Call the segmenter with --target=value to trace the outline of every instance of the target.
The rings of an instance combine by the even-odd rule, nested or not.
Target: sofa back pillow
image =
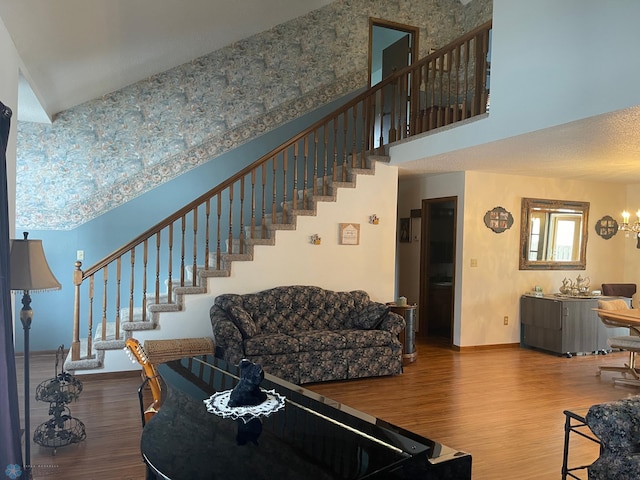
[[[369,302],[366,306],[355,315],[353,319],[353,325],[355,328],[369,330],[377,329],[379,326],[388,315],[389,311],[389,306],[376,302]]]
[[[228,315],[232,321],[241,332],[243,339],[251,338],[257,334],[257,327],[251,316],[246,310],[241,307],[234,305],[232,305],[229,310]]]

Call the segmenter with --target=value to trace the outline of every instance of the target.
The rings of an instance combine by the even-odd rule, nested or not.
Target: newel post
[[[73,276],[74,288],[75,292],[74,307],[73,330],[73,337],[71,347],[71,360],[73,361],[80,360],[80,339],[79,335],[80,329],[80,287],[82,283],[83,272],[81,271],[82,262],[76,260],[75,265],[75,270]]]

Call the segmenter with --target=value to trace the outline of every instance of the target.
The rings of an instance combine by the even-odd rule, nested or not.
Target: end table
[[[415,312],[417,305],[412,305],[398,306],[393,301],[388,304],[390,311],[391,311],[400,315],[405,319],[405,328],[400,335],[400,340],[403,346],[403,365],[407,365],[415,361],[417,357],[417,352],[415,346]]]

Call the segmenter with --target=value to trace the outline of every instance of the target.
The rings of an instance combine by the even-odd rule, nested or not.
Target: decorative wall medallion
[[[613,237],[617,233],[618,229],[618,224],[616,220],[610,216],[606,215],[600,219],[596,222],[595,227],[596,233],[600,236],[605,239],[609,239]]]
[[[511,213],[507,211],[502,207],[499,206],[487,211],[484,217],[484,222],[487,227],[496,233],[501,233],[510,228],[513,224],[513,217]]]

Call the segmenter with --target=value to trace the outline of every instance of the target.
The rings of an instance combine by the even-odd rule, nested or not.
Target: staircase
[[[194,287],[193,265],[185,265],[185,285],[180,286],[180,281],[173,281],[170,302],[168,280],[163,281],[158,304],[151,293],[143,316],[142,307],[136,306],[131,313],[128,306],[120,309],[119,335],[116,336],[116,321],[106,321],[103,333],[102,322],[92,338],[92,354],[87,354],[89,342],[87,338],[81,338],[81,359],[77,361],[67,359],[64,369],[75,374],[105,373],[115,371],[138,370],[139,366],[130,362],[122,352],[126,339],[133,336],[141,342],[154,339],[211,336],[208,311],[216,295],[230,292],[245,293],[273,286],[271,275],[264,273],[287,267],[286,263],[292,249],[300,249],[299,245],[308,245],[310,253],[319,264],[335,261],[339,264],[347,263],[345,258],[335,260],[332,253],[325,252],[325,244],[336,241],[323,234],[322,246],[312,246],[310,239],[311,232],[321,232],[328,225],[334,228],[351,203],[363,204],[363,212],[377,211],[388,223],[384,228],[376,226],[375,233],[379,236],[382,229],[387,239],[387,249],[395,246],[395,204],[382,205],[388,203],[383,196],[373,201],[368,200],[381,191],[387,191],[398,183],[395,168],[387,166],[388,157],[372,155],[368,158],[368,167],[349,171],[349,181],[331,183],[327,194],[309,198],[305,208],[289,209],[288,221],[284,223],[279,214],[276,223],[265,221],[265,238],[245,238],[244,254],[228,252],[239,252],[239,239],[233,238],[233,245],[221,254],[220,270],[216,268],[217,260],[215,252],[209,254],[208,269],[202,264],[196,266]],[[316,284],[313,269],[293,276],[294,284]],[[361,212],[354,217],[365,220]],[[184,326],[189,321],[187,336]]]
[[[286,279],[299,279],[298,283],[314,284],[313,261],[325,268],[341,254],[330,250],[336,243],[335,225],[345,221],[363,224],[363,229],[370,228],[366,220],[372,213],[380,216],[387,234],[368,230],[362,239],[391,242],[375,246],[388,253],[395,250],[395,198],[380,198],[379,192],[397,191],[397,171],[386,165],[387,144],[482,114],[486,111],[487,48],[491,23],[487,23],[411,66],[394,74],[251,164],[86,270],[77,262],[74,274],[75,296],[73,340],[64,369],[77,374],[138,369],[121,352],[127,338],[134,336],[140,341],[153,338],[185,338],[185,321],[189,320],[188,336],[211,336],[207,311],[219,293],[256,291],[277,284],[278,272],[284,269],[291,273]],[[304,263],[287,258],[287,251],[302,243],[310,247]],[[324,230],[326,249],[311,244],[310,236]]]

